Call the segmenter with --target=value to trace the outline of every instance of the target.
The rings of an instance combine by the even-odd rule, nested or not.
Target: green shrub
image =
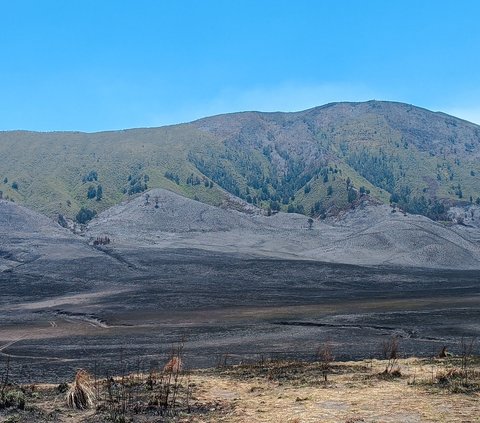
[[[87,209],[89,208],[82,207],[76,216],[76,220],[78,223],[85,224],[92,219],[97,214],[95,210]]]

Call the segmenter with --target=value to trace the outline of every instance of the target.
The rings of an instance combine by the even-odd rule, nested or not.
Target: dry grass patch
[[[480,357],[470,357],[467,362],[463,357],[446,357],[441,359],[427,360],[423,360],[423,365],[426,370],[423,376],[418,380],[418,384],[434,392],[441,391],[448,393],[460,393],[473,395],[475,394],[480,396]]]
[[[326,374],[334,376],[344,374],[353,374],[362,373],[369,370],[366,362],[357,363],[327,362],[323,361],[315,362],[304,362],[292,360],[266,360],[259,363],[241,365],[208,370],[205,373],[217,376],[232,378],[239,380],[248,381],[254,379],[263,379],[280,384],[299,385],[309,385],[314,386],[325,385],[325,380]]]
[[[168,372],[157,371],[156,375],[131,374],[110,380],[97,380],[97,407],[89,410],[74,410],[67,408],[64,401],[65,393],[59,392],[58,387],[48,386],[38,388],[38,397],[30,397],[24,411],[16,410],[16,422],[83,422],[87,423],[112,422],[222,422],[237,423],[278,422],[367,423],[430,422],[457,423],[478,422],[480,413],[480,396],[478,392],[459,393],[438,385],[438,379],[450,368],[455,368],[459,361],[438,360],[398,359],[397,365],[402,374],[401,378],[380,378],[388,361],[378,360],[355,362],[331,363],[327,383],[324,379],[324,363],[306,363],[290,361],[266,361],[257,364],[179,373],[175,397],[170,390],[169,398],[175,401],[175,412],[163,412],[158,398],[162,398],[162,379],[168,377]],[[470,365],[469,378],[479,374],[480,362],[476,361]],[[109,390],[122,394],[109,399]],[[448,377],[455,378],[456,374],[452,371]],[[124,410],[114,414],[112,410]]]

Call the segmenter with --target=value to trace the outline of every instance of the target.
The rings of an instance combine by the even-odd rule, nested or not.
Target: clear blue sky
[[[56,0],[0,0],[0,129],[61,130],[91,131],[160,125],[188,121],[208,115],[241,110],[288,111],[299,110],[334,101],[359,101],[373,99],[403,101],[431,109],[446,111],[480,124],[480,1],[375,0],[222,0],[156,0]]]

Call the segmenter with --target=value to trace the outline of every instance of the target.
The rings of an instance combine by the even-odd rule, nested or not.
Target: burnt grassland
[[[186,342],[185,363],[188,368],[208,368],[227,357],[226,364],[254,361],[261,357],[312,360],[319,344],[327,341],[334,344],[336,359],[343,360],[378,358],[378,345],[393,335],[402,339],[401,356],[433,356],[445,345],[454,350],[462,338],[479,337],[480,305],[478,272],[458,272],[388,268],[371,268],[305,261],[261,259],[238,255],[214,253],[196,250],[163,250],[142,248],[114,251],[130,263],[111,266],[100,263],[44,262],[0,274],[1,303],[0,352],[2,361],[9,358],[12,375],[21,383],[38,382],[58,383],[69,378],[79,366],[92,372],[95,365],[99,376],[114,372],[121,358],[129,372],[141,361],[145,368],[166,358],[172,345],[182,339]]]

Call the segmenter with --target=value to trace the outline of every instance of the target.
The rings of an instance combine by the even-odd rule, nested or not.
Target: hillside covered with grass
[[[480,202],[480,127],[457,118],[401,103],[371,101],[364,103],[335,103],[296,113],[271,113],[249,112],[215,116],[190,123],[159,128],[137,129],[96,133],[64,132],[41,133],[18,131],[0,132],[0,190],[3,196],[52,216],[59,213],[74,218],[82,207],[97,213],[132,196],[152,188],[164,188],[211,205],[221,205],[230,193],[266,210],[295,212],[318,217],[334,214],[367,195],[383,203],[394,202],[408,212],[425,215],[436,220],[444,220],[448,205]]]

